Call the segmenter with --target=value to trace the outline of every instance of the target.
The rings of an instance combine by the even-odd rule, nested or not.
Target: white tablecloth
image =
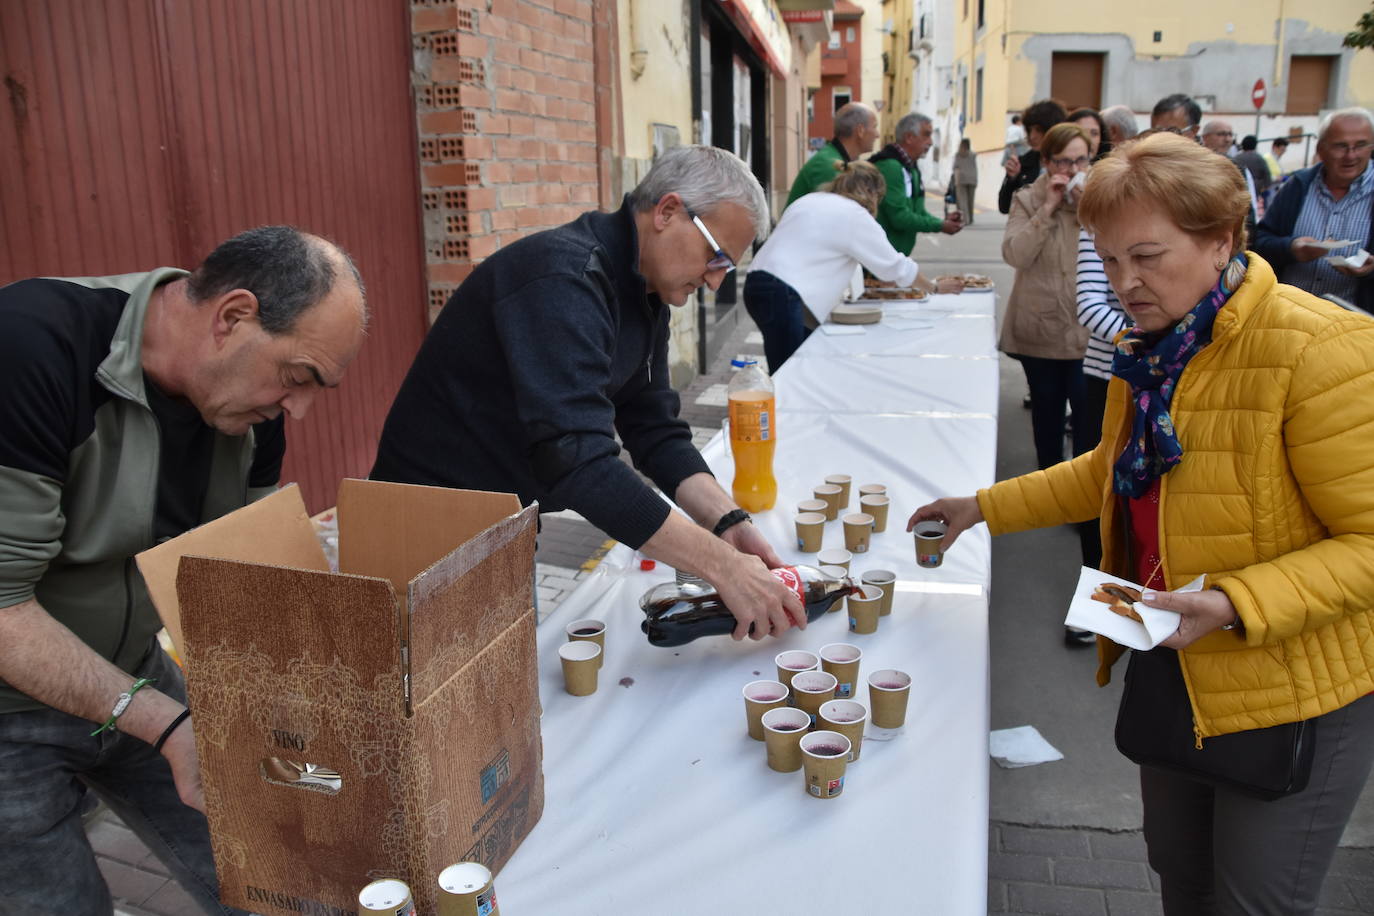
[[[937,570],[919,569],[904,520],[915,507],[939,495],[970,493],[994,479],[997,363],[993,358],[991,293],[935,298],[919,306],[936,317],[930,330],[898,331],[879,324],[848,338],[815,333],[778,374],[777,506],[755,520],[788,562],[816,562],[797,550],[792,522],[795,506],[829,473],[852,475],[851,509],[857,511],[859,484],[885,482],[892,500],[888,530],[851,564],[852,573],[883,567],[899,576],[894,613],[871,636],[849,634],[844,613],[827,614],[805,630],[761,642],[706,639],[670,650],[651,647],[640,630],[639,596],[672,571],[639,572],[628,549],[618,546],[539,629],[546,791],[544,817],[497,878],[498,898],[511,913],[609,914],[796,913],[982,914],[986,912],[988,780],[987,597],[990,545],[985,527],[964,535]],[[804,794],[801,773],[777,774],[766,767],[763,745],[746,737],[740,688],[751,679],[774,676],[773,655],[789,648],[815,649],[831,641],[850,641],[864,648],[863,672],[897,666],[914,677],[907,726],[896,735],[871,731],[838,799],[820,802]],[[606,657],[597,694],[579,699],[566,695],[556,652],[569,622],[590,615],[608,623]],[[727,489],[733,472],[720,435],[702,452]],[[844,545],[839,521],[826,525],[825,546]],[[888,314],[912,311],[886,302]]]

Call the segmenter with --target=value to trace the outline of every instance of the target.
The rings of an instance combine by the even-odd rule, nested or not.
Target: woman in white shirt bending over
[[[835,163],[839,174],[825,189],[807,194],[791,204],[752,262],[744,286],[744,305],[762,333],[770,373],[775,371],[800,346],[815,325],[825,321],[835,306],[839,305],[858,264],[878,278],[901,287],[917,286],[932,293],[938,286],[918,277],[918,264],[891,246],[874,216],[887,188],[879,170],[867,162]],[[959,284],[938,287],[939,292],[959,292]]]

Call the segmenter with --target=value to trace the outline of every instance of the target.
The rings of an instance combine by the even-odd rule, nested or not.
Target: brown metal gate
[[[129,272],[161,265],[193,266],[219,241],[255,224],[290,223],[336,240],[354,255],[368,288],[373,317],[369,340],[340,389],[322,394],[304,422],[288,422],[289,449],[283,479],[299,481],[312,511],[331,504],[340,477],[366,475],[385,413],[426,328],[426,297],[415,130],[408,3],[353,0],[0,0],[0,71],[5,94],[0,113],[0,284],[35,275],[79,276]]]

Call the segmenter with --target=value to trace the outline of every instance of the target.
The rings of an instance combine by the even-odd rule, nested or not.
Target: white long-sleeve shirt
[[[862,265],[878,278],[902,286],[910,286],[915,282],[919,268],[916,262],[895,249],[872,214],[860,204],[848,198],[828,192],[814,192],[799,198],[786,209],[781,219],[752,261],[751,269],[766,271],[792,287],[818,322],[823,322],[840,301],[857,264]]]
[[[1076,281],[1077,311],[1079,322],[1089,330],[1090,335],[1083,361],[1083,372],[1101,378],[1110,380],[1112,363],[1115,352],[1113,341],[1118,332],[1131,325],[1106,277],[1102,261],[1096,252],[1092,236],[1085,230],[1080,230],[1077,258]]]

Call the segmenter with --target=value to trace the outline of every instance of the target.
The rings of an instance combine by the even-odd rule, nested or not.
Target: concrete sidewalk
[[[1095,653],[1062,645],[1062,617],[1079,566],[1078,541],[1071,527],[1001,537],[994,542],[990,620],[993,729],[1033,724],[1065,755],[1063,761],[1015,770],[992,769],[989,838],[989,908],[990,912],[1084,916],[1141,916],[1161,913],[1157,881],[1146,862],[1135,768],[1115,751],[1112,738],[1119,684],[1101,690],[1094,686]],[[120,901],[119,911],[134,916],[181,916],[195,912],[187,898],[132,833],[107,812],[95,819],[89,831],[108,881]],[[549,614],[605,552],[606,537],[584,521],[568,513],[545,518],[537,560],[541,619]],[[1374,912],[1374,792],[1367,789],[1325,884],[1319,916],[1352,916]],[[990,274],[998,284],[999,316],[1013,276],[999,258],[1004,216],[978,211],[975,224],[957,236],[921,237],[916,254],[926,273],[968,272]],[[682,392],[682,415],[691,425],[699,448],[720,428],[730,359],[737,353],[762,354],[761,337],[744,315],[713,366]],[[1002,358],[997,472],[1000,479],[1035,468],[1028,413],[1020,407],[1025,387],[1018,363]],[[894,507],[893,513],[910,512],[912,507]]]

